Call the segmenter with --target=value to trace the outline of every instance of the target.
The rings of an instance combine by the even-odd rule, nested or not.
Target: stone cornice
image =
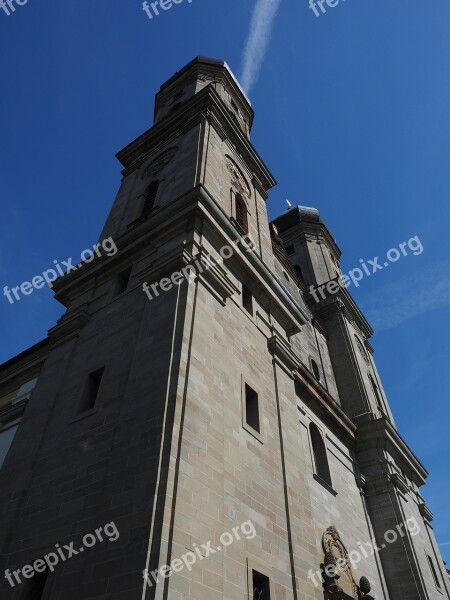
[[[422,516],[426,521],[430,522],[432,521],[434,517],[432,512],[431,511],[427,506],[425,502],[421,502],[418,506],[419,506],[419,511]]]
[[[205,268],[202,272],[197,274],[197,278],[201,282],[224,304],[225,304],[226,300],[239,290],[228,277],[227,272],[219,263],[209,268]],[[206,264],[208,256],[205,250],[202,248],[200,252],[194,257],[197,260],[201,261],[201,265]],[[204,257],[204,261],[200,260]]]
[[[118,250],[116,255],[109,257],[102,256],[97,260],[84,265],[83,269],[69,273],[52,283],[56,292],[56,298],[65,305],[73,298],[77,287],[83,285],[88,279],[106,271],[117,273],[118,263],[122,263],[126,257],[141,250],[148,242],[148,237],[151,233],[152,244],[163,233],[168,236],[171,228],[176,227],[180,220],[196,216],[207,217],[210,225],[222,239],[224,245],[237,238],[237,232],[231,221],[203,186],[198,186],[185,194],[175,199],[168,205],[153,215],[146,221],[131,229],[115,240]],[[242,254],[235,254],[235,260],[240,261],[241,265],[254,270],[260,280],[261,288],[268,299],[275,316],[290,335],[297,333],[310,318],[287,289],[279,282],[276,276],[264,263],[256,252],[246,252]]]
[[[311,223],[313,222],[302,221],[290,228],[283,231],[282,233],[282,237],[291,233],[296,232],[296,236],[300,240],[306,241],[308,237],[316,240],[318,236],[322,235],[327,243],[333,250],[339,259],[342,253],[337,245],[336,241],[324,223],[319,222]],[[271,221],[276,221],[277,217]]]
[[[339,312],[344,313],[349,320],[355,322],[366,338],[370,338],[374,332],[369,323],[351,296],[346,289],[339,286],[339,290],[334,294],[330,294],[326,291],[326,287],[324,288],[325,300],[316,291],[316,295],[321,299],[318,303],[308,290],[305,294],[305,299],[310,309],[316,317],[325,320]]]
[[[80,331],[87,323],[90,317],[87,305],[85,304],[72,311],[65,313],[53,328],[50,329],[48,333],[50,342],[52,346],[58,345],[65,342],[70,339],[79,335]]]
[[[405,495],[409,492],[409,488],[407,480],[400,473],[396,472],[389,474],[389,478],[395,486],[401,493]]]
[[[160,140],[173,135],[177,131],[187,131],[203,121],[209,119],[216,122],[223,130],[222,136],[231,139],[234,145],[238,147],[243,160],[247,163],[263,186],[266,191],[277,183],[251,143],[242,132],[239,127],[233,120],[221,98],[213,87],[208,86],[190,99],[175,113],[165,118],[144,133],[115,155],[125,168],[123,175],[127,175],[142,165],[143,157],[148,155],[149,149],[154,147]]]
[[[336,401],[332,397],[313,376],[307,368],[301,363],[295,375],[296,381],[307,391],[309,396],[325,414],[329,417],[339,430],[344,437],[353,441],[356,439],[356,427]]]
[[[0,408],[0,431],[9,423],[16,420],[22,416],[24,412],[29,399],[28,398],[24,398],[19,401],[15,403],[10,403]]]
[[[408,471],[413,474],[413,481],[419,486],[423,485],[428,476],[428,472],[406,443],[398,432],[389,421],[383,418],[375,418],[373,414],[365,419],[358,419],[357,436],[357,449],[360,448],[362,452],[367,453],[368,449],[373,449],[378,453],[381,445],[392,457],[396,464],[407,467]]]
[[[40,370],[40,368],[47,357],[49,349],[49,340],[46,338],[28,349],[0,365],[0,387],[5,391],[10,387],[12,391],[17,385],[19,380],[28,378],[28,374],[37,374]]]
[[[292,350],[289,343],[279,336],[278,332],[273,331],[274,335],[268,339],[268,347],[274,358],[281,367],[294,379],[293,372],[300,367],[300,360]]]

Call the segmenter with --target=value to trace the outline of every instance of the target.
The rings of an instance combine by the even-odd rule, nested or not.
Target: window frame
[[[326,443],[326,436],[321,429],[315,422],[310,420],[308,424],[308,433],[311,455],[311,461],[313,469],[313,474],[314,478],[336,496],[336,493],[333,487],[333,481],[331,474],[330,462],[328,456],[329,452]],[[314,443],[312,431],[317,431],[318,439],[320,438],[321,449],[323,450],[323,457],[326,461],[327,473],[328,477],[324,478],[321,473],[322,469],[317,458],[318,455],[317,448]]]
[[[114,284],[112,294],[112,299],[115,299],[127,293],[131,277],[133,266],[129,266],[129,267],[117,273],[114,280]],[[120,279],[126,274],[127,279],[125,287],[122,291],[118,291],[119,283]]]
[[[33,576],[29,581],[29,587],[25,590],[27,599],[31,597],[31,593],[33,593],[33,598],[38,591],[33,589],[37,586],[37,583],[40,579],[40,577],[45,577],[44,584],[38,600],[46,600],[50,598],[51,584],[52,578],[50,577],[51,573],[49,568],[47,567],[44,571],[40,572],[36,572]],[[33,564],[34,560],[31,564]]]
[[[242,282],[242,292],[241,305],[244,310],[249,316],[253,318],[255,314],[255,299],[253,294],[249,287]],[[250,311],[248,305],[248,301],[250,301],[250,305],[251,310]]]
[[[72,423],[90,416],[99,412],[103,404],[103,393],[106,379],[106,375],[109,371],[109,361],[95,363],[87,370],[83,370],[83,375],[79,384],[76,398],[77,398],[74,409],[75,413],[71,421]],[[85,391],[88,381],[88,377],[99,370],[103,369],[100,383],[98,388],[94,405],[92,407],[82,411],[80,409],[83,395]]]
[[[139,213],[138,218],[146,219],[150,217],[154,209],[158,207],[158,201],[160,194],[162,180],[158,179],[154,179],[146,184],[145,190],[142,195],[142,199]],[[151,207],[146,209],[146,204],[148,200],[150,189],[154,184],[156,186],[156,190],[154,194],[153,201]]]
[[[263,423],[263,406],[261,393],[258,388],[252,385],[241,375],[241,401],[242,423],[242,427],[257,440],[261,443],[263,443],[264,430]],[[246,389],[247,387],[256,394],[258,405],[258,413],[259,431],[253,428],[247,421],[247,396]]]
[[[253,600],[253,571],[255,571],[261,575],[267,578],[269,582],[269,586],[270,600],[276,600],[275,588],[275,584],[273,579],[270,575],[271,571],[269,566],[265,563],[255,558],[251,557],[247,557],[247,596],[248,600]]]
[[[442,593],[442,589],[443,589],[440,583],[438,575],[438,567],[429,553],[425,550],[425,553],[427,558],[429,569],[430,571],[437,590]]]
[[[238,229],[245,235],[249,234],[249,220],[250,212],[248,208],[248,204],[243,194],[233,189],[231,190],[232,204],[232,220]],[[238,209],[237,211],[238,203],[237,198],[241,198],[239,204],[242,206],[244,218],[244,222],[245,228],[240,221],[238,217]]]

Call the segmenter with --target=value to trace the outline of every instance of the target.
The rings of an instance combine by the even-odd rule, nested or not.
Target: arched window
[[[321,434],[318,428],[314,423],[310,423],[309,428],[314,460],[315,471],[317,476],[328,485],[332,487],[331,477],[328,463],[326,447]]]
[[[368,376],[372,387],[373,393],[377,402],[378,407],[383,410],[383,405],[379,392],[378,387],[373,379],[372,375],[370,373]]]
[[[311,369],[315,377],[319,382],[321,378],[320,375],[320,371],[318,366],[314,359],[310,358]]]
[[[145,198],[142,212],[142,216],[148,216],[154,207],[160,183],[160,182],[156,180],[151,182],[147,189],[145,193]]]
[[[247,208],[244,200],[240,194],[236,194],[235,199],[235,205],[236,221],[237,223],[245,233],[248,233],[248,227]]]
[[[359,337],[355,334],[354,336],[359,350],[365,362],[368,364],[370,363],[369,357],[366,349],[365,348],[363,343]]]

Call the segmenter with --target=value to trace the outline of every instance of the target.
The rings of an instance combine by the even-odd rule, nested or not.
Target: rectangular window
[[[258,394],[247,384],[245,384],[245,407],[246,415],[245,413],[246,421],[247,425],[249,426],[257,432],[260,433],[260,426],[259,407]]]
[[[34,576],[32,582],[30,592],[27,596],[28,600],[44,600],[45,596],[45,590],[49,573],[48,567],[42,572],[36,572]]]
[[[86,382],[79,408],[79,413],[81,413],[91,409],[95,406],[104,370],[104,367],[96,370],[89,374]]]
[[[242,287],[242,305],[245,310],[251,315],[253,316],[253,297],[249,289],[244,285]]]
[[[441,588],[438,577],[433,560],[432,559],[428,554],[427,556],[431,572],[432,573],[435,584],[438,589],[442,589]]]
[[[270,600],[270,581],[268,577],[252,569],[252,587],[253,587],[251,599],[254,600]]]
[[[131,273],[131,267],[118,274],[115,285],[114,296],[117,296],[125,292],[128,286],[129,281]]]

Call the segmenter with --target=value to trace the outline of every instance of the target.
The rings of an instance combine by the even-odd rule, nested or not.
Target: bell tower
[[[102,233],[102,238],[112,236],[114,239],[134,229],[149,219],[157,221],[162,212],[179,214],[187,205],[186,195],[193,190],[202,188],[205,193],[214,199],[214,209],[227,218],[238,235],[250,234],[261,257],[270,260],[271,246],[265,203],[268,189],[276,183],[250,143],[250,133],[254,115],[250,102],[227,65],[224,61],[201,57],[197,57],[162,85],[156,97],[153,126],[116,155],[123,166],[123,177],[120,189]]]
[[[391,599],[413,597],[422,600],[442,594],[449,594],[447,577],[442,567],[438,576],[436,566],[440,563],[437,545],[431,530],[432,515],[419,491],[428,476],[427,471],[403,440],[396,428],[373,356],[374,350],[369,340],[373,333],[372,328],[347,290],[340,266],[340,250],[317,209],[297,206],[285,212],[273,221],[283,241],[291,260],[301,273],[307,288],[305,298],[312,313],[325,330],[332,364],[342,408],[356,425],[356,455],[360,471],[357,481],[362,495],[366,500]],[[402,536],[392,534],[387,544],[386,531],[401,531],[409,523],[418,524],[411,534]]]

